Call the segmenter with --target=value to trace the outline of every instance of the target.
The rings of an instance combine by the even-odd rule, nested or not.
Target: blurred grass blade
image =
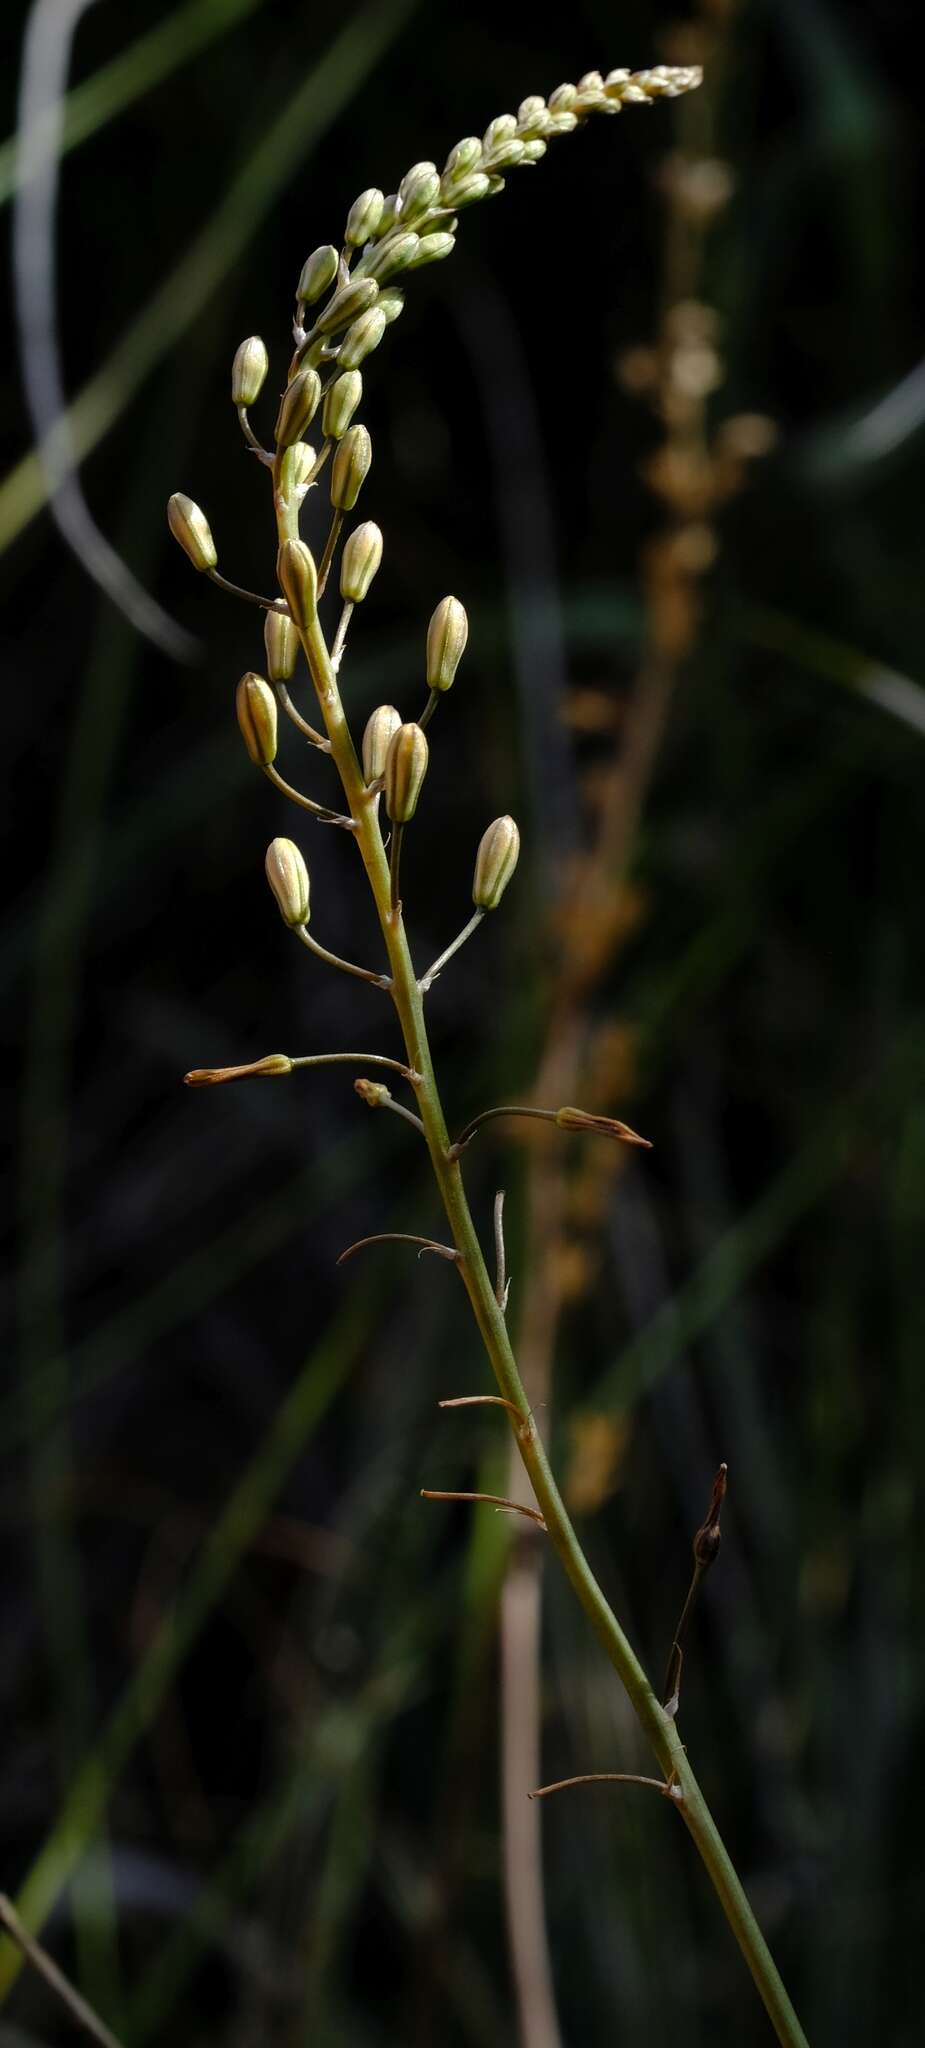
[[[46,466],[54,471],[64,451],[80,463],[115,423],[154,367],[172,348],[212,297],[298,166],[303,163],[416,8],[420,0],[374,0],[344,28],[251,153],[203,229],[160,290],[156,292],[95,376],[87,383],[42,447],[23,458],[0,486],[0,551],[11,544],[47,502]]]
[[[67,95],[64,105],[61,152],[62,156],[100,129],[249,14],[266,4],[266,0],[190,0]],[[0,207],[8,201],[21,179],[17,166],[17,144],[15,136],[0,144]],[[45,141],[41,131],[36,140]]]

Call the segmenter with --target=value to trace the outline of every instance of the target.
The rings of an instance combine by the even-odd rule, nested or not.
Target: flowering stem
[[[316,615],[301,633],[303,645],[370,884],[391,968],[390,990],[401,1028],[409,1066],[419,1075],[416,1096],[436,1181],[459,1256],[459,1269],[501,1396],[524,1420],[513,1425],[518,1447],[551,1543],[603,1649],[620,1678],[666,1780],[676,1788],[673,1798],[703,1861],[779,2039],[788,2048],[808,2048],[805,2035],[695,1777],[673,1720],[667,1715],[581,1549],[532,1418],[504,1320],[469,1209],[456,1150],[451,1145],[433,1067],[424,1018],[423,997],[415,974],[399,905],[395,902],[376,807],[370,805],[324,635]],[[295,536],[281,507],[280,540]]]

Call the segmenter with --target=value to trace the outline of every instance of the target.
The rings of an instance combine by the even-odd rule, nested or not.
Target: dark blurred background
[[[507,1489],[502,1427],[488,1408],[441,1415],[437,1399],[489,1386],[452,1269],[393,1245],[334,1269],[343,1245],[382,1228],[442,1234],[425,1160],[405,1124],[368,1113],[336,1070],[192,1095],[179,1084],[187,1067],[350,1046],[396,1050],[376,993],[325,973],[284,932],[261,875],[267,839],[293,831],[312,862],[314,930],[334,950],[378,963],[371,914],[342,836],[309,831],[250,768],[233,721],[233,684],[261,659],[260,616],[195,580],[165,530],[167,494],[185,489],[207,508],[228,576],[272,589],[275,544],[267,494],[228,405],[228,365],[242,335],[266,337],[274,392],[284,379],[293,285],[309,249],[337,234],[351,199],[586,67],[706,59],[702,95],[589,123],[462,221],[455,255],[410,281],[405,315],[368,366],[363,412],[376,452],[361,506],[386,532],[384,568],[352,631],[343,691],[359,725],[379,700],[419,711],[425,620],[447,590],[470,608],[470,652],[432,730],[432,772],[404,859],[406,914],[422,965],[465,921],[474,844],[498,811],[521,820],[524,856],[502,908],[434,987],[430,1014],[451,1122],[566,1072],[584,1107],[623,1115],[654,1142],[649,1156],[496,1124],[471,1152],[471,1199],[488,1236],[494,1189],[506,1187],[512,1330],[539,1350],[540,1418],[593,1564],[649,1669],[664,1667],[715,1465],[730,1463],[724,1546],[689,1636],[679,1727],[815,2045],[919,2041],[924,1570],[921,1563],[925,998],[919,907],[925,857],[920,106],[907,7],[814,0],[550,9],[474,0],[463,10],[392,0],[328,12],[279,0],[98,0],[84,11],[50,0],[3,16],[5,134],[15,135],[27,18],[33,91],[73,90],[59,163],[1,152],[0,196],[19,271],[5,310],[2,665],[9,836],[0,962],[11,1176],[5,1308],[0,1881],[124,2042],[384,2044],[555,2044],[508,1958],[501,1843],[499,1591],[509,1556],[528,1588],[539,1565],[509,1520],[419,1500],[420,1487]],[[694,1850],[667,1807],[641,1790],[565,1792],[542,1809],[548,1937],[561,2043],[730,2048],[768,2033]],[[647,1767],[630,1712],[557,1573],[546,1574],[541,1667],[506,1641],[507,1777],[536,1708],[544,1775]],[[84,504],[68,485],[53,525],[29,407],[54,407],[56,374],[72,401]],[[21,1974],[0,2017],[2,2048],[74,2038],[73,2023],[34,1974]]]

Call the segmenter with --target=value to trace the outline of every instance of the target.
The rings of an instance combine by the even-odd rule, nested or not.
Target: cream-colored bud
[[[332,505],[340,511],[351,511],[355,506],[360,490],[371,465],[372,453],[370,436],[365,426],[358,424],[350,427],[338,446],[333,457],[330,491]]]
[[[482,154],[482,143],[478,137],[467,137],[460,140],[450,151],[445,164],[442,183],[456,181],[466,178],[480,166]]]
[[[304,432],[314,417],[320,398],[321,387],[318,373],[313,367],[302,370],[292,379],[282,397],[275,429],[275,436],[278,448],[287,448],[302,440]]]
[[[523,147],[523,155],[521,161],[528,164],[536,163],[546,154],[547,143],[541,138],[532,138],[525,141]]]
[[[417,250],[419,238],[413,230],[395,235],[390,239],[379,243],[372,255],[364,260],[368,277],[383,284],[408,266]]]
[[[485,158],[493,158],[498,147],[515,137],[517,129],[517,118],[511,114],[505,114],[495,118],[489,123],[482,140],[482,151]]]
[[[168,502],[167,515],[171,532],[197,571],[206,572],[217,566],[217,552],[208,522],[200,507],[184,493],[173,493]]]
[[[428,764],[429,750],[425,733],[415,722],[399,725],[389,745],[384,771],[386,811],[393,824],[406,824],[414,815]]]
[[[381,563],[383,550],[383,537],[379,526],[370,521],[362,524],[349,536],[342,554],[340,578],[340,595],[345,602],[358,603],[364,600]]]
[[[429,623],[426,642],[426,678],[429,689],[445,691],[451,686],[468,639],[468,621],[465,609],[459,600],[452,596],[446,596],[436,608]]]
[[[518,108],[517,123],[517,132],[522,137],[531,138],[537,136],[541,137],[545,133],[548,123],[548,110],[542,96],[532,95],[524,99]]]
[[[372,274],[353,279],[336,293],[315,324],[314,332],[321,336],[331,334],[350,325],[352,321],[373,304],[378,296],[379,284]]]
[[[267,682],[257,674],[248,671],[237,684],[235,705],[238,724],[251,761],[259,767],[269,766],[274,760],[277,750],[277,706],[275,697]]]
[[[362,375],[356,369],[337,377],[329,387],[325,396],[322,420],[324,433],[327,438],[340,440],[346,432],[361,399],[363,387]]]
[[[268,353],[261,337],[253,336],[240,343],[233,360],[231,386],[232,403],[237,407],[248,407],[256,403],[268,372]]]
[[[317,612],[317,574],[315,561],[307,545],[300,540],[286,539],[279,548],[277,560],[277,571],[280,587],[288,604],[292,618],[297,628],[304,630],[313,623]]]
[[[275,683],[288,681],[293,675],[297,661],[299,645],[298,635],[293,620],[280,611],[269,610],[265,613],[264,636],[269,681]]]
[[[409,266],[410,269],[417,269],[435,261],[442,260],[451,254],[455,246],[455,236],[450,232],[438,231],[421,236],[417,250]]]
[[[477,907],[492,910],[496,908],[517,864],[520,847],[519,829],[512,817],[505,815],[493,821],[482,837],[477,851],[473,883],[473,902]]]
[[[399,188],[400,216],[402,222],[413,222],[425,214],[433,205],[439,196],[440,186],[440,177],[434,164],[430,162],[421,162],[412,167],[402,180]]]
[[[484,173],[476,172],[452,185],[447,195],[448,203],[459,210],[487,196],[491,190],[492,182],[489,176]]]
[[[378,305],[372,306],[350,325],[338,352],[338,362],[348,371],[355,370],[362,361],[379,346],[387,325],[386,317]]]
[[[578,96],[576,87],[572,84],[563,84],[556,88],[549,96],[547,103],[549,111],[553,116],[563,113],[572,111]]]
[[[313,303],[329,289],[338,273],[339,262],[337,250],[331,245],[323,245],[315,250],[304,264],[297,289],[297,298],[302,303]]]
[[[392,738],[402,724],[400,713],[393,705],[382,705],[373,711],[365,727],[362,743],[362,762],[365,782],[369,785],[381,779],[384,774],[387,755]]]
[[[404,295],[399,287],[390,287],[380,292],[380,296],[377,302],[378,309],[382,312],[388,325],[398,318],[404,307]]]
[[[345,241],[349,246],[360,247],[375,235],[382,217],[384,205],[384,194],[377,188],[368,188],[360,194],[351,207],[348,215],[345,233]]]
[[[308,873],[304,859],[298,847],[290,839],[279,837],[272,841],[265,858],[265,870],[267,879],[284,921],[290,927],[304,926],[310,921],[310,889]]]
[[[493,172],[503,172],[521,163],[524,159],[526,144],[516,137],[498,144],[491,156],[491,164]]]
[[[290,502],[296,497],[300,499],[316,461],[316,451],[311,445],[303,441],[298,441],[280,453],[278,494],[283,501]]]

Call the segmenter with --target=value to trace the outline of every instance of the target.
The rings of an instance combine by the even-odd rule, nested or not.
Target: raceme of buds
[[[297,289],[297,298],[302,303],[313,303],[327,291],[337,275],[339,263],[337,250],[331,245],[323,245],[315,250],[304,264]]]
[[[277,750],[277,705],[275,697],[266,680],[252,672],[247,672],[237,684],[235,705],[238,724],[249,756],[254,765],[265,768],[274,761]]]
[[[340,440],[346,432],[362,396],[363,380],[358,370],[350,370],[332,383],[326,392],[322,416],[323,431],[326,438]]]
[[[385,313],[376,305],[372,305],[351,324],[338,351],[338,362],[348,371],[355,370],[362,361],[379,346],[388,324]]]
[[[288,681],[293,675],[297,660],[299,645],[298,635],[293,620],[280,611],[268,610],[265,615],[264,634],[268,679],[274,683]]]
[[[555,1111],[555,1121],[560,1128],[573,1132],[601,1134],[620,1142],[652,1150],[651,1143],[617,1119],[593,1115],[568,1106]]]
[[[412,167],[402,180],[399,188],[400,216],[403,224],[412,222],[428,212],[438,198],[440,190],[440,178],[435,165],[430,162],[422,162]]]
[[[512,817],[505,815],[493,821],[482,836],[477,852],[474,873],[472,896],[476,907],[488,910],[496,909],[516,867],[520,849],[520,837],[518,827]]]
[[[426,678],[429,689],[445,691],[451,686],[467,643],[468,633],[468,621],[465,609],[459,600],[452,596],[446,596],[433,613],[428,627],[426,645]]]
[[[348,215],[345,233],[345,242],[351,247],[360,247],[375,235],[383,213],[384,195],[378,188],[368,188],[359,195],[351,207]]]
[[[303,541],[290,539],[283,542],[278,552],[277,563],[278,580],[296,626],[303,630],[313,623],[317,610],[317,574],[315,561],[307,545]]]
[[[231,1082],[244,1078],[261,1077],[276,1077],[290,1074],[293,1070],[293,1061],[289,1056],[281,1054],[271,1054],[252,1062],[228,1067],[196,1069],[190,1071],[184,1077],[185,1086],[199,1087]]]
[[[374,276],[364,275],[353,280],[338,290],[315,324],[314,332],[320,336],[328,335],[348,326],[355,318],[373,304],[378,295],[378,284]]]
[[[218,556],[208,522],[199,506],[184,493],[173,493],[168,502],[167,514],[170,530],[197,571],[206,572],[216,567]]]
[[[405,824],[413,817],[427,768],[429,751],[425,733],[415,722],[398,726],[389,745],[384,771],[386,811],[393,824]]]
[[[383,550],[383,538],[380,528],[373,522],[364,522],[350,535],[343,550],[340,577],[340,593],[345,602],[358,603],[364,600],[381,563]]]
[[[331,503],[336,510],[351,511],[355,506],[360,490],[371,465],[372,453],[370,436],[365,426],[358,424],[350,428],[338,445],[333,458],[330,488]]]
[[[304,432],[314,417],[320,399],[321,387],[320,378],[315,368],[302,369],[292,380],[282,396],[274,434],[279,448],[287,448],[302,440]]]
[[[380,780],[384,774],[390,742],[402,723],[400,714],[394,706],[382,705],[373,711],[365,727],[362,743],[362,760],[364,779],[368,785]]]
[[[240,343],[233,360],[231,387],[233,405],[246,408],[256,403],[268,372],[268,354],[264,343],[260,337],[253,336]]]
[[[266,876],[284,922],[291,927],[303,926],[309,922],[310,906],[309,876],[304,859],[298,847],[289,838],[277,837],[269,846],[265,860]]]

